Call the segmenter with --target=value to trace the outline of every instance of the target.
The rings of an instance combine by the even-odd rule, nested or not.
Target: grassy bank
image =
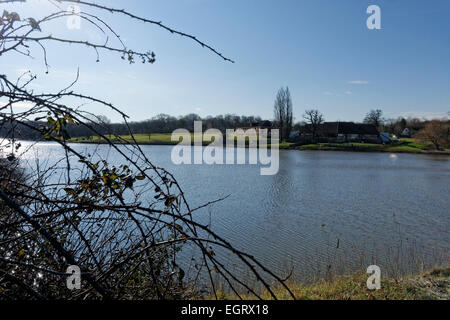
[[[421,144],[417,143],[412,139],[401,139],[398,143],[386,145],[366,143],[320,143],[297,146],[293,143],[283,142],[279,145],[280,149],[298,150],[337,151],[372,152],[408,153],[427,154],[439,154],[450,155],[450,148],[443,151],[436,151],[431,144]],[[147,145],[175,145],[180,142],[171,140],[171,133],[154,133],[152,134],[135,134],[134,139],[138,144]],[[101,144],[107,142],[102,138],[97,136],[72,138],[69,142],[78,143],[88,143]],[[123,135],[118,138],[112,135],[106,137],[116,143],[133,143],[133,138],[129,135]],[[205,135],[203,137],[203,145],[209,145],[212,138]],[[194,141],[195,135],[191,132],[191,141]]]
[[[149,135],[147,134],[135,134],[134,137],[137,143],[141,144],[158,145],[176,145],[178,142],[171,141],[171,133],[154,133]],[[107,143],[104,139],[98,136],[93,136],[89,137],[79,137],[70,139],[70,142],[79,143]],[[107,138],[116,143],[133,143],[133,138],[129,135],[123,135],[118,138],[113,135],[106,135]],[[194,139],[194,134],[191,134],[191,138]]]
[[[450,155],[450,149],[446,149],[443,151],[434,150],[433,146],[429,144],[421,144],[417,143],[412,139],[401,139],[399,143],[386,145],[366,143],[344,143],[340,144],[334,143],[322,143],[312,144],[295,147],[298,150],[310,150],[333,151],[346,151],[369,152],[379,152],[402,153],[432,154],[445,154]]]
[[[177,145],[180,141],[171,141],[171,133],[154,133],[149,135],[147,134],[135,134],[134,138],[137,143],[143,145]],[[106,140],[98,136],[92,136],[87,138],[85,137],[79,137],[70,139],[69,142],[78,143],[87,143],[98,144],[107,143]],[[111,141],[117,143],[134,143],[133,138],[129,135],[122,135],[118,137],[118,138],[112,135],[105,136]],[[205,146],[210,144],[212,140],[210,136],[203,134],[202,141]],[[292,143],[283,142],[278,146],[282,149],[287,149],[292,146]],[[197,135],[191,133],[190,137],[192,144]],[[249,138],[245,139],[248,143]],[[257,138],[251,138],[252,140]]]
[[[420,275],[407,277],[399,279],[382,279],[380,290],[371,290],[367,289],[366,283],[368,275],[362,272],[346,277],[337,277],[330,281],[321,281],[311,285],[306,285],[291,283],[289,285],[297,299],[312,300],[446,300],[450,299],[450,267],[444,268],[437,268]],[[290,296],[282,289],[278,287],[273,290],[280,299],[290,299]],[[237,296],[220,292],[219,298],[226,300],[236,300]],[[263,292],[261,296],[265,299],[271,298],[268,292]],[[242,297],[249,300],[254,299],[254,297],[244,294]]]

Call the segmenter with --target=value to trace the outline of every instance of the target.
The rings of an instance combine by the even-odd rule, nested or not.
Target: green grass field
[[[450,149],[445,149],[445,151],[439,151],[435,150],[431,144],[420,144],[416,142],[412,139],[400,139],[399,143],[388,144],[388,145],[365,143],[321,143],[305,145],[297,147],[296,149],[303,150],[314,150],[337,151],[350,151],[373,152],[377,152],[420,153],[446,153],[450,152]]]
[[[280,143],[279,148],[284,149],[309,150],[338,151],[380,152],[407,153],[439,153],[443,154],[450,153],[450,149],[445,149],[445,151],[436,151],[431,144],[420,144],[411,139],[400,139],[397,143],[386,145],[366,143],[321,143],[305,145],[294,147],[294,143],[284,142]],[[161,145],[176,145],[180,141],[171,141],[171,133],[153,133],[151,134],[135,134],[134,137],[138,144]],[[78,143],[106,143],[104,139],[97,136],[93,136],[88,138],[84,137],[78,138],[72,138],[69,142]],[[129,135],[123,135],[118,138],[110,134],[107,138],[116,143],[132,143],[134,139]],[[203,144],[206,145],[211,142],[211,136],[203,135]],[[257,137],[250,137],[245,140],[257,140]],[[196,135],[190,133],[192,143]]]
[[[171,141],[171,133],[154,133],[149,135],[147,134],[135,134],[134,138],[138,144],[165,144],[169,145],[179,143],[176,141]],[[106,141],[102,138],[98,136],[92,136],[87,138],[85,137],[72,138],[69,142],[82,143],[105,143]],[[116,142],[123,143],[131,143],[134,141],[130,135],[123,135],[118,138],[113,135],[107,135],[106,137],[112,141],[118,143]],[[194,139],[194,134],[191,134],[191,138]]]
[[[135,141],[139,144],[160,145],[175,145],[179,143],[179,141],[172,141],[171,139],[172,133],[153,133],[149,135],[147,134],[135,134],[134,137]],[[107,143],[104,139],[98,136],[92,136],[88,138],[84,137],[74,138],[70,139],[70,142],[77,143]],[[109,139],[113,142],[118,143],[131,143],[134,141],[130,135],[123,135],[116,137],[113,135],[108,135],[105,137]],[[207,144],[211,143],[212,137],[209,135],[203,134],[203,144]],[[280,148],[285,148],[290,147],[291,143],[284,142],[280,144]],[[258,137],[247,137],[245,141],[253,141],[258,140]],[[191,142],[193,142],[195,138],[199,136],[192,133],[190,135]],[[183,137],[183,139],[187,139],[187,137]]]

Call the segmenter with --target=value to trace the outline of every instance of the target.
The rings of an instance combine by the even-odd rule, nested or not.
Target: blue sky
[[[189,40],[169,33],[155,26],[142,24],[117,15],[103,14],[120,33],[129,47],[138,50],[154,50],[157,56],[155,65],[128,64],[112,53],[103,52],[98,64],[94,50],[72,46],[48,45],[50,73],[46,76],[41,52],[35,47],[34,59],[10,55],[0,58],[0,72],[15,75],[28,68],[40,76],[34,84],[35,90],[52,90],[63,87],[74,79],[79,67],[80,79],[76,87],[77,91],[105,98],[130,115],[132,120],[148,119],[163,112],[175,116],[198,112],[201,116],[231,113],[242,115],[259,115],[270,120],[273,116],[273,103],[277,90],[282,86],[289,86],[293,99],[295,120],[300,120],[305,109],[318,108],[328,121],[342,120],[360,121],[370,109],[381,108],[387,118],[400,116],[439,117],[450,111],[450,1],[446,0],[344,0],[228,0],[197,0],[107,1],[98,1],[154,19],[193,35],[213,46],[236,63],[228,63]],[[43,28],[45,32],[77,39],[86,38],[95,42],[104,42],[104,38],[84,22],[79,30],[67,30],[64,21]],[[52,9],[45,0],[33,0],[31,9],[21,5],[1,5],[10,10],[14,8],[24,16],[40,16]],[[382,16],[382,30],[367,30],[367,7],[373,4],[380,5]],[[92,112],[106,115],[114,121],[120,121],[119,117],[95,105],[87,105],[82,107]]]

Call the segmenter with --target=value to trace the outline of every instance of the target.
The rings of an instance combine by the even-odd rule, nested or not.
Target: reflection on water
[[[449,257],[450,231],[450,158],[444,156],[374,153],[280,151],[280,172],[274,176],[260,176],[259,166],[235,165],[190,165],[174,166],[170,160],[171,146],[141,146],[155,164],[164,167],[173,173],[180,183],[192,207],[229,195],[227,199],[196,213],[198,221],[207,223],[211,217],[213,230],[241,249],[252,254],[275,271],[282,272],[293,266],[298,277],[325,269],[328,264],[338,272],[340,268],[358,268],[369,263],[376,263],[385,269],[390,268],[394,262],[406,266],[423,262],[434,262],[438,256],[447,261]],[[48,159],[50,163],[62,155],[61,147],[50,143],[41,143],[25,155],[31,161],[37,154],[40,160]],[[105,146],[79,145],[73,144],[73,148],[116,161],[112,150]]]

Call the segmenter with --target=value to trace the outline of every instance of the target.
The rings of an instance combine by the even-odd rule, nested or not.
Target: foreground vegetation
[[[227,270],[224,258],[214,255],[219,247],[227,258],[234,257],[248,269],[251,276],[262,280],[262,275],[283,285],[282,280],[252,256],[235,248],[225,239],[214,233],[211,228],[196,221],[193,212],[214,202],[193,209],[174,176],[164,169],[155,166],[131,138],[123,148],[121,138],[110,139],[114,130],[103,121],[82,107],[94,105],[105,108],[104,112],[123,119],[121,134],[134,134],[126,114],[100,97],[94,97],[74,90],[79,75],[74,73],[74,80],[54,91],[41,85],[37,91],[32,84],[39,76],[30,71],[18,76],[15,71],[8,74],[0,74],[0,97],[7,97],[0,108],[0,153],[0,300],[178,300],[191,298],[198,282],[212,283],[212,274],[233,287],[239,285],[254,293],[247,277]],[[190,39],[227,61],[232,61],[196,37],[174,29],[159,22],[117,8],[97,4],[88,0],[79,2],[80,12],[73,16],[96,27],[94,37],[104,37],[104,41],[94,42],[81,38],[75,41],[65,34],[59,36],[48,33],[48,24],[64,23],[71,14],[47,0],[38,16],[29,17],[27,12],[33,12],[27,1],[13,8],[19,12],[3,11],[0,21],[0,56],[36,56],[35,49],[44,51],[43,63],[49,73],[49,43],[70,44],[94,49],[98,63],[101,53],[107,51],[130,63],[155,63],[155,55],[152,51],[133,49],[125,45],[119,32],[109,25],[110,14],[114,13],[118,16],[132,21],[154,26]],[[114,152],[114,165],[105,159],[99,159],[85,151],[74,150],[67,142],[75,134],[101,136]],[[21,156],[28,151],[17,139],[55,142],[65,151],[51,161],[23,162]],[[59,0],[60,5],[73,4],[74,0]],[[189,253],[181,256],[180,252],[186,246]],[[15,109],[18,103],[31,107]],[[80,63],[70,58],[67,63]],[[21,68],[29,70],[29,66],[22,64]]]
[[[323,280],[317,283],[311,285],[307,285],[291,283],[289,286],[293,292],[297,299],[310,300],[446,300],[450,299],[450,267],[444,268],[437,268],[417,276],[412,276],[399,279],[382,279],[380,290],[371,290],[367,289],[366,283],[368,275],[362,272],[360,272],[348,277],[337,277],[330,281]],[[220,299],[237,299],[236,296],[221,292]],[[284,294],[280,288],[278,298],[286,300],[291,298],[288,295]],[[268,292],[261,295],[265,299],[270,299]],[[250,296],[242,295],[244,299],[254,299]]]

